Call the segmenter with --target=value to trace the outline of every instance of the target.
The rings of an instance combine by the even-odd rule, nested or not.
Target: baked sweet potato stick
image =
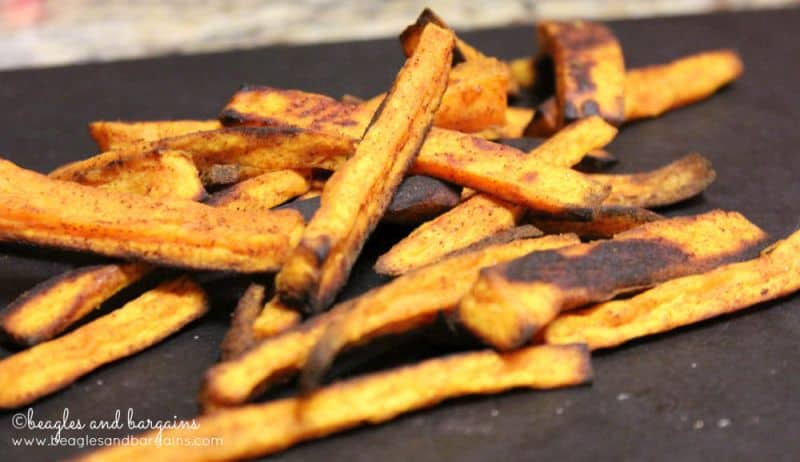
[[[765,238],[764,232],[736,212],[713,211],[702,215],[676,218],[649,223],[617,235],[611,240],[593,242],[556,250],[534,253],[510,262],[485,269],[469,294],[463,298],[457,310],[458,318],[464,326],[493,347],[503,350],[512,349],[528,342],[535,333],[554,319],[560,312],[593,302],[605,301],[621,293],[652,286],[670,279],[706,271],[719,265],[745,258],[748,250]]]
[[[261,212],[268,210],[303,194],[311,187],[309,171],[285,170],[278,171],[265,173],[237,184],[210,197],[206,204],[217,207],[244,212],[257,216]]]
[[[375,266],[375,270],[382,274],[397,275],[439,260],[444,256],[499,232],[510,229],[519,223],[525,212],[525,207],[480,193],[470,198],[431,221],[424,223],[380,257]],[[527,154],[536,161],[563,168],[567,168],[580,161],[585,153],[604,146],[615,137],[617,130],[597,117],[590,117],[571,124]]]
[[[611,186],[611,194],[604,200],[604,205],[611,205],[650,208],[674,204],[692,197],[704,191],[716,178],[716,174],[711,165],[710,161],[698,154],[692,153],[654,171],[632,174],[594,174],[588,175],[594,180]]]
[[[316,387],[339,352],[353,345],[361,344],[378,336],[406,332],[431,322],[439,315],[452,309],[469,290],[477,279],[480,269],[537,251],[563,247],[579,243],[577,236],[565,234],[548,236],[532,239],[524,239],[490,246],[446,259],[436,264],[404,275],[348,303],[346,310],[339,311],[306,360],[301,383],[306,390]]]
[[[493,140],[504,138],[518,138],[523,136],[526,128],[530,123],[534,116],[534,110],[529,108],[515,107],[507,107],[505,115],[505,122],[501,125],[484,129],[478,132],[473,135],[486,139]]]
[[[223,339],[220,349],[221,351],[220,357],[222,361],[227,361],[235,358],[243,354],[257,344],[257,340],[253,334],[253,324],[264,306],[265,290],[265,286],[253,282],[246,290],[241,297],[231,317],[231,324]]]
[[[89,132],[101,151],[111,151],[124,148],[142,141],[146,142],[183,135],[188,133],[211,130],[221,128],[220,122],[216,120],[166,120],[162,121],[144,121],[140,122],[126,121],[97,121],[89,124]]]
[[[555,71],[555,83],[557,107],[557,128],[581,118],[592,116],[599,116],[616,126],[624,121],[624,100],[625,68],[623,55],[621,47],[613,33],[605,26],[596,22],[578,21],[563,22],[553,21],[542,21],[537,24],[537,35],[541,50],[552,59]]]
[[[414,159],[429,129],[445,88],[453,46],[452,33],[431,24],[423,33],[416,53],[406,62],[352,158],[331,176],[323,191],[320,208],[306,227],[300,242],[276,277],[276,289],[281,301],[294,308],[317,312],[328,307],[348,278],[352,266],[368,236],[382,217],[394,193]]]
[[[207,196],[198,172],[191,158],[182,152],[166,150],[161,152],[139,149],[134,156],[125,151],[110,151],[88,159],[68,164],[50,173],[50,178],[111,190],[141,194],[154,198],[168,197],[195,200],[200,200]]]
[[[207,309],[207,298],[202,288],[183,276],[147,292],[123,307],[93,321],[57,339],[48,341],[0,360],[0,408],[9,409],[23,406],[64,387],[91,371],[101,366],[136,353],[154,345],[205,313]]]
[[[204,403],[210,407],[221,407],[241,404],[275,380],[304,368],[309,354],[328,329],[342,316],[347,316],[349,320],[345,325],[351,329],[357,329],[354,325],[362,315],[371,317],[364,322],[363,338],[421,325],[430,320],[439,312],[451,308],[470,287],[480,268],[496,262],[506,261],[536,250],[564,246],[577,242],[575,236],[549,236],[544,238],[523,240],[492,246],[466,254],[452,257],[439,263],[405,275],[354,299],[338,304],[329,311],[318,315],[282,334],[268,339],[241,357],[235,360],[215,366],[207,372],[202,393]],[[349,332],[342,332],[342,347],[352,339]],[[260,330],[260,317],[255,327],[257,337]],[[385,316],[379,314],[385,310]]]
[[[574,233],[583,238],[593,239],[602,238],[610,238],[617,234],[647,223],[663,219],[661,215],[643,208],[622,206],[604,206],[596,211],[590,221],[577,220],[573,218],[550,215],[541,215],[529,213],[525,220],[548,234]]]
[[[273,297],[270,301],[265,304],[252,325],[252,332],[254,337],[259,340],[275,336],[287,331],[299,324],[302,320],[300,315],[297,311],[285,306],[277,297]]]
[[[562,315],[551,323],[544,331],[544,337],[548,343],[586,343],[592,349],[610,348],[637,338],[660,333],[746,308],[753,305],[788,295],[800,289],[800,232],[796,232],[784,240],[769,248],[756,259],[722,266],[706,273],[671,280],[629,299],[606,302],[572,313]]]
[[[152,263],[194,268],[252,272],[275,271],[285,260],[292,245],[298,239],[303,227],[302,217],[296,211],[278,211],[260,214],[258,221],[243,213],[219,209],[185,200],[153,199],[141,195],[109,191],[51,179],[21,168],[5,160],[0,160],[0,239],[93,252],[116,257],[141,259]]]
[[[24,293],[5,309],[0,317],[0,328],[3,334],[15,344],[29,346],[54,337],[99,306],[105,301],[122,289],[134,283],[150,271],[150,265],[142,263],[96,265],[76,269],[47,280]]]
[[[543,389],[577,385],[590,381],[592,376],[590,356],[583,345],[558,346],[542,345],[504,354],[486,351],[464,353],[429,360],[413,365],[343,381],[324,388],[307,397],[286,399],[221,411],[201,418],[190,428],[164,430],[160,437],[155,433],[143,435],[149,441],[160,439],[176,441],[180,438],[220,438],[221,445],[195,446],[170,445],[116,446],[89,453],[77,460],[87,462],[104,462],[137,460],[160,461],[227,461],[266,455],[280,451],[294,444],[358,426],[366,422],[375,424],[387,421],[401,414],[434,405],[446,399],[469,394],[490,394],[521,387]]]
[[[716,50],[694,54],[665,64],[635,69],[628,72],[625,79],[625,117],[627,121],[650,117],[656,117],[669,110],[678,108],[706,98],[724,86],[737,79],[743,72],[743,65],[737,53],[732,50]]]

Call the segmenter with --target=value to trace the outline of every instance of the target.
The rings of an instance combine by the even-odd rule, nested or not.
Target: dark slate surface
[[[798,345],[800,337],[800,298],[795,296],[738,314],[635,343],[595,357],[596,379],[592,386],[548,392],[517,391],[496,396],[455,400],[430,411],[418,412],[377,427],[363,428],[297,447],[273,458],[281,461],[352,460],[413,461],[557,460],[592,461],[797,460],[800,455]],[[800,226],[800,158],[796,151],[800,143],[800,43],[796,38],[800,10],[646,20],[611,23],[624,46],[629,66],[657,63],[706,48],[736,47],[748,67],[744,79],[708,101],[626,127],[609,149],[621,159],[616,171],[649,170],[694,149],[711,158],[720,177],[703,197],[666,211],[670,214],[696,213],[715,208],[738,209],[777,238]],[[85,124],[94,119],[212,118],[240,83],[262,83],[338,95],[344,93],[368,96],[386,89],[402,60],[394,39],[333,45],[266,48],[240,52],[0,73],[0,153],[23,166],[43,172],[94,152]],[[71,416],[85,422],[133,409],[136,419],[190,417],[196,413],[195,397],[203,371],[215,361],[229,312],[242,285],[207,277],[214,300],[212,315],[150,350],[87,375],[72,386],[33,405],[35,419],[58,419],[67,407]],[[5,306],[23,290],[70,267],[98,259],[74,254],[3,245],[0,250],[0,306]],[[10,412],[0,415],[0,460],[50,460],[78,453],[79,447],[12,448],[12,437],[49,435],[53,432],[15,430]],[[517,27],[463,34],[465,38],[489,53],[509,59],[534,50],[530,27]],[[370,263],[405,230],[383,228],[371,242],[346,293],[351,296],[384,280],[369,271]],[[395,344],[392,362],[434,353],[423,341]],[[63,436],[104,436],[120,432],[65,432]],[[389,359],[371,359],[371,369],[388,364]]]

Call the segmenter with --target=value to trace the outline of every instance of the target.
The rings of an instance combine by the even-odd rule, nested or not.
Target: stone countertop
[[[697,13],[752,8],[766,8],[800,4],[800,0],[500,0],[491,2],[472,0],[462,1],[450,0],[408,1],[386,0],[265,0],[144,0],[136,2],[119,0],[0,0],[0,69],[47,66],[161,55],[247,48],[279,43],[304,43],[361,39],[395,35],[414,19],[422,8],[430,6],[454,27],[461,30],[534,22],[538,18],[593,18],[602,19]]]

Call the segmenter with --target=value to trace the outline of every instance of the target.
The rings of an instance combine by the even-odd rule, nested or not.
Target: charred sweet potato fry
[[[23,406],[64,387],[91,371],[103,365],[136,353],[157,343],[205,313],[207,309],[207,298],[201,287],[184,277],[166,283],[146,293],[117,310],[93,321],[57,339],[48,341],[0,360],[0,408],[7,409]]]
[[[800,289],[800,232],[796,232],[785,240],[769,248],[756,259],[723,266],[705,273],[671,280],[629,299],[606,302],[572,313],[562,315],[549,325],[544,332],[544,337],[548,343],[566,343],[577,342],[586,343],[592,349],[609,348],[639,337],[660,333],[749,307],[756,304],[788,295]]]
[[[54,337],[97,307],[103,302],[121,290],[137,281],[150,270],[149,265],[141,263],[89,266],[69,271],[39,284],[23,294],[5,309],[0,317],[0,328],[5,336],[16,344],[29,346]]]
[[[222,125],[216,120],[165,120],[161,121],[127,122],[119,121],[97,121],[89,124],[90,135],[96,143],[101,151],[111,151],[124,148],[140,142],[146,142],[183,135],[188,133],[219,129]]]
[[[451,258],[402,276],[383,286],[374,289],[354,299],[350,299],[280,335],[270,338],[236,360],[218,365],[208,371],[202,393],[206,406],[219,407],[240,404],[277,379],[300,370],[306,363],[309,354],[328,329],[342,316],[347,316],[347,329],[357,329],[356,322],[365,321],[362,339],[424,324],[439,312],[451,308],[470,287],[481,267],[508,260],[532,251],[563,246],[578,242],[576,236],[550,236],[537,239],[527,239],[496,245]],[[351,342],[350,331],[342,333],[342,348]],[[331,357],[336,351],[329,351]]]
[[[449,31],[430,24],[422,34],[417,52],[409,59],[400,71],[396,81],[351,158],[330,177],[323,191],[320,208],[306,227],[302,239],[276,277],[276,289],[281,301],[294,308],[317,312],[328,307],[348,278],[352,266],[367,238],[382,217],[394,193],[414,159],[429,129],[445,88],[453,46],[453,36]]]
[[[518,347],[528,342],[536,331],[548,324],[562,311],[590,303],[607,300],[618,294],[651,286],[674,278],[706,271],[719,265],[744,258],[750,248],[765,238],[764,232],[736,212],[713,211],[702,215],[655,221],[616,235],[614,239],[583,244],[561,249],[534,253],[510,262],[485,269],[469,294],[462,299],[456,314],[464,326],[493,347],[504,350]]]
[[[478,194],[430,221],[422,224],[378,259],[374,268],[377,273],[389,275],[399,275],[409,271],[438,261],[445,256],[499,232],[513,228],[524,213],[524,207],[506,202],[487,195]]]
[[[651,208],[674,204],[692,197],[704,191],[716,178],[716,174],[711,165],[710,161],[698,154],[692,153],[654,171],[632,174],[593,174],[589,176],[594,180],[611,186],[611,194],[604,200],[604,205],[618,205],[622,206]]]
[[[88,159],[68,164],[52,172],[49,176],[54,179],[63,180],[110,190],[137,193],[155,198],[166,197],[199,200],[203,199],[206,193],[194,163],[185,153],[177,151],[163,151],[141,150],[132,155],[125,151],[110,151]]]
[[[572,218],[531,213],[526,217],[527,221],[548,234],[569,233],[574,233],[583,238],[591,239],[604,238],[610,238],[617,234],[639,226],[643,224],[663,219],[661,215],[646,209],[635,207],[605,205],[597,209],[589,221],[576,220]]]
[[[230,187],[212,196],[206,203],[213,206],[250,213],[256,216],[259,212],[267,210],[284,203],[307,192],[310,187],[310,176],[308,171],[285,170],[265,173]]]
[[[287,331],[297,325],[301,322],[301,316],[297,311],[288,307],[281,303],[277,297],[273,297],[263,308],[258,316],[255,320],[252,326],[252,331],[255,338],[260,340],[265,338],[272,337]]]
[[[492,245],[456,256],[451,257],[431,266],[406,274],[347,303],[347,309],[338,311],[306,360],[301,383],[307,389],[315,388],[338,353],[352,345],[361,344],[378,336],[406,332],[431,322],[439,315],[452,309],[469,290],[477,278],[481,268],[517,258],[532,252],[574,245],[580,242],[577,236],[565,234],[526,239]]]
[[[392,198],[383,218],[384,222],[407,224],[417,224],[431,219],[456,206],[460,201],[460,188],[446,182],[433,178],[421,175],[413,175],[405,178]]]
[[[162,436],[165,440],[179,437],[220,438],[223,444],[206,446],[114,446],[90,453],[77,460],[103,462],[139,460],[158,461],[224,461],[254,457],[274,453],[300,442],[357,426],[365,422],[375,424],[389,420],[400,414],[431,406],[447,399],[469,394],[490,394],[521,387],[543,389],[577,385],[590,381],[592,377],[590,356],[584,345],[541,345],[505,354],[489,351],[469,352],[429,360],[413,365],[346,380],[321,389],[307,397],[291,398],[217,412],[199,419],[192,428],[164,430]],[[143,436],[149,441],[156,440],[155,433]]]
[[[220,349],[221,351],[221,361],[226,361],[231,360],[243,354],[257,344],[257,340],[253,334],[253,325],[264,306],[265,288],[262,284],[253,283],[247,289],[241,297],[232,315],[231,324],[223,339]]]
[[[276,270],[284,260],[302,231],[302,217],[295,211],[278,211],[260,214],[259,221],[244,213],[217,209],[189,201],[164,198],[156,200],[145,196],[104,190],[47,178],[34,172],[22,169],[8,161],[0,160],[0,239],[21,241],[41,245],[96,252],[104,255],[127,258],[132,257],[153,263],[195,268],[256,272]]]
[[[743,73],[743,65],[737,53],[732,50],[715,50],[700,53],[681,58],[666,64],[635,69],[627,72],[625,82],[625,120],[632,120],[658,116],[667,111],[707,98],[720,88],[737,79]]]
[[[584,21],[559,22],[555,21],[544,21],[537,24],[537,37],[541,50],[552,59],[555,71],[556,109],[557,128],[581,118],[592,116],[599,116],[614,125],[620,125],[624,119],[624,98],[625,66],[621,47],[612,32],[602,24]]]
[[[470,198],[431,221],[424,223],[380,257],[375,266],[376,271],[383,274],[397,275],[439,260],[444,256],[497,233],[514,227],[524,215],[525,207],[482,194]],[[586,152],[602,147],[613,139],[617,130],[597,117],[590,117],[569,125],[526,155],[534,159],[537,166],[542,163],[567,168],[580,161]],[[442,153],[459,148],[457,143],[443,144]],[[525,155],[521,154],[517,162],[522,162]],[[431,135],[423,148],[431,142]],[[480,148],[483,143],[472,143]],[[486,163],[494,162],[487,158]]]

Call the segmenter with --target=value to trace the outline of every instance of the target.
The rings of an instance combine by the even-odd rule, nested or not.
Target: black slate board
[[[797,460],[800,455],[800,419],[798,341],[800,334],[800,300],[797,296],[596,355],[594,386],[548,392],[517,391],[497,396],[461,399],[375,427],[364,428],[296,447],[273,458],[284,461],[361,460],[368,461],[603,460]],[[622,40],[629,67],[661,62],[702,49],[736,47],[748,68],[743,79],[710,100],[669,114],[661,119],[627,125],[610,148],[621,160],[616,172],[653,168],[694,149],[711,158],[720,177],[703,197],[666,212],[670,214],[696,213],[715,208],[738,209],[777,238],[800,226],[800,155],[800,42],[796,38],[800,10],[777,11],[617,22],[610,25]],[[344,93],[369,96],[387,88],[402,61],[397,43],[388,40],[300,47],[277,47],[229,53],[0,73],[0,153],[23,166],[43,172],[94,152],[85,124],[94,119],[149,119],[213,117],[240,83],[261,83],[338,95]],[[206,284],[214,296],[213,314],[154,348],[90,374],[68,388],[33,405],[35,419],[58,419],[67,407],[71,417],[85,421],[112,417],[115,410],[134,409],[136,419],[190,417],[196,413],[195,397],[203,371],[215,361],[237,285],[213,280]],[[2,244],[0,254],[0,307],[39,281],[96,258]],[[12,412],[0,414],[0,460],[53,460],[85,450],[77,447],[13,448],[12,437],[46,436],[53,432],[12,429]],[[531,27],[515,27],[464,34],[465,38],[490,54],[510,59],[534,50]],[[346,294],[356,294],[384,280],[368,271],[370,264],[403,230],[381,229],[361,261]],[[391,356],[419,355],[421,341],[407,344]],[[64,432],[64,436],[104,436],[120,432]]]

